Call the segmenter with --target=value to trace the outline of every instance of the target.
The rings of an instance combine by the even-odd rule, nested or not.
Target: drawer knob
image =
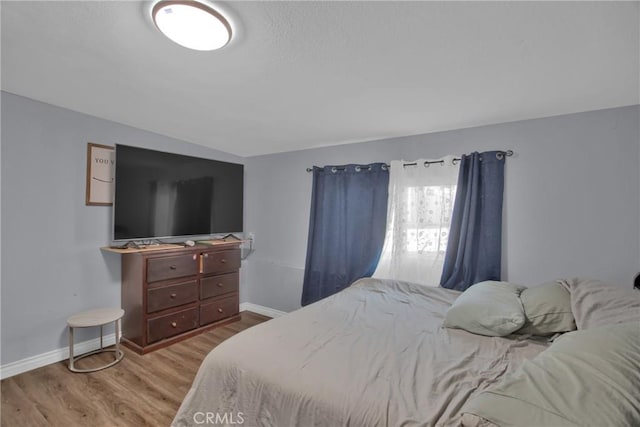
[[[223,283],[218,283],[217,286],[221,288],[224,286]]]
[[[177,326],[177,324],[175,321],[171,323],[171,326],[174,328],[178,327]]]
[[[170,268],[172,270],[176,270],[177,269],[176,265],[171,265]]]
[[[221,259],[220,262],[224,264],[225,263],[227,263],[227,260],[225,259]]]
[[[177,295],[176,293],[172,293],[171,295],[170,293],[170,298],[174,299],[174,297],[175,299]]]
[[[218,312],[221,313],[223,313],[223,309],[222,308],[218,308]]]

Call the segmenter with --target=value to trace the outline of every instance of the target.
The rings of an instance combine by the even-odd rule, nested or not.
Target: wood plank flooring
[[[113,367],[93,373],[71,373],[67,368],[67,361],[60,362],[6,379],[1,382],[1,426],[53,426],[57,427],[90,426],[169,426],[190,386],[201,363],[210,350],[226,339],[243,330],[268,320],[265,316],[245,311],[241,313],[241,320],[206,332],[181,342],[142,356],[124,347],[125,355],[123,361]],[[113,352],[90,357],[77,363],[77,368],[86,368],[112,360]]]

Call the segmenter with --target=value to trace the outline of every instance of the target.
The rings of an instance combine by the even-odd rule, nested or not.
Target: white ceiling
[[[225,49],[211,52],[190,51],[172,43],[154,28],[149,16],[150,3],[98,1],[64,2],[1,2],[2,90],[243,156],[247,156],[415,134],[628,105],[639,104],[639,2],[235,2],[219,4],[231,17],[238,35]]]

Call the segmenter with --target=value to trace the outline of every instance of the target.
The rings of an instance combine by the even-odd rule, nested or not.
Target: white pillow
[[[526,319],[523,307],[519,295],[526,287],[506,282],[490,281],[484,281],[471,286],[460,295],[446,313],[444,323],[444,327],[462,329],[472,333],[487,336],[506,336],[521,328],[524,324]]]
[[[559,281],[570,292],[571,307],[578,329],[586,329],[619,323],[634,322],[640,323],[640,292],[630,288],[625,288],[597,280],[580,278]]]
[[[525,312],[526,320],[524,327],[516,332],[519,334],[528,334],[542,336],[552,335],[559,333],[575,330],[576,326],[571,307],[571,299],[570,294],[558,280],[540,285],[527,288],[519,295]]]

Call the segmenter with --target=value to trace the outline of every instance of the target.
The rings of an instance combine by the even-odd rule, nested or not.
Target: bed
[[[467,400],[514,371],[526,360],[536,356],[548,347],[547,339],[531,339],[525,336],[491,337],[475,335],[462,330],[444,328],[442,324],[446,312],[461,292],[390,280],[361,279],[345,290],[309,306],[251,328],[227,340],[212,351],[205,359],[173,422],[174,426],[201,425],[206,417],[215,415],[219,424],[234,424],[241,420],[247,426],[455,426],[461,423],[460,409]]]

